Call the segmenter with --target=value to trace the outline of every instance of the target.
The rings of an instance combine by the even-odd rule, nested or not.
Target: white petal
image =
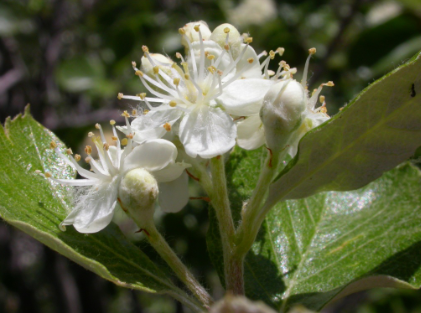
[[[261,78],[262,76],[262,72],[260,68],[260,64],[256,53],[254,49],[250,46],[248,46],[247,49],[241,59],[237,64],[236,69],[237,67],[237,71],[241,71],[244,67],[248,69],[240,76],[247,78]],[[253,58],[253,62],[250,65],[249,60]],[[242,43],[241,48],[242,49],[247,45],[243,44]]]
[[[116,178],[112,183],[103,182],[88,189],[87,194],[79,195],[76,201],[76,207],[72,211],[60,225],[73,225],[78,232],[83,233],[95,233],[105,228],[111,221],[113,217],[114,211],[117,201],[117,190],[119,179]]]
[[[264,79],[252,78],[250,79],[240,79],[233,82],[223,89],[223,94],[215,100],[219,103],[224,106],[228,113],[239,116],[247,116],[258,113],[262,105],[264,96],[274,83],[274,81]]]
[[[190,165],[185,163],[172,163],[162,169],[157,171],[153,171],[151,174],[154,176],[158,183],[164,182],[168,182],[172,181],[176,179],[183,173],[186,168],[190,167]]]
[[[165,212],[170,212],[174,213],[179,211],[187,204],[189,199],[188,186],[188,175],[184,172],[179,178],[170,182],[166,183],[159,183],[159,197],[158,201],[162,210]]]
[[[121,172],[124,173],[130,170],[137,168],[143,168],[149,171],[157,171],[162,169],[169,164],[174,162],[177,156],[177,150],[174,144],[166,140],[160,139],[155,139],[146,142],[136,147],[127,155],[123,161],[122,166]]]
[[[237,142],[240,147],[247,150],[251,150],[256,149],[263,145],[265,142],[264,130],[261,119],[257,113],[247,118],[243,121],[237,124]]]
[[[172,126],[181,116],[183,113],[183,111],[177,108],[173,108],[167,105],[161,105],[158,110],[151,111],[144,115],[138,117],[132,121],[131,126],[131,131],[125,126],[121,127],[116,127],[121,131],[127,135],[131,132],[135,134],[133,140],[138,143],[142,143],[148,140],[162,138],[167,132],[163,126],[168,123]]]
[[[207,159],[221,155],[227,152],[235,145],[236,127],[231,117],[220,108],[214,108],[204,105],[197,105],[190,114],[183,117],[180,124],[179,133],[180,139],[184,146],[186,152],[189,156],[194,158],[198,155],[203,158]]]

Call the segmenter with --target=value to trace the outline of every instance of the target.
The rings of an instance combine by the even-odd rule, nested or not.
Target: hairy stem
[[[232,216],[228,197],[227,186],[224,163],[222,157],[216,157],[211,159],[211,167],[212,177],[213,193],[211,196],[211,203],[215,210],[218,221],[222,244],[224,263],[224,272],[226,289],[230,291],[234,294],[244,294],[243,261],[242,257],[238,258],[234,253],[235,228]]]

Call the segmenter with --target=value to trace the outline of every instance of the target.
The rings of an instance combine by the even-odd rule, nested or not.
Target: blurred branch
[[[346,31],[353,20],[359,9],[364,0],[354,0],[352,4],[349,13],[345,17],[341,19],[338,31],[334,37],[330,42],[326,50],[326,53],[319,63],[314,72],[314,75],[310,79],[310,85],[319,80],[325,71],[327,66],[327,63],[329,59],[333,54],[337,48],[342,42],[343,36]]]
[[[0,94],[1,94],[5,92],[21,80],[23,76],[23,71],[15,68],[8,71],[3,75],[0,78]]]

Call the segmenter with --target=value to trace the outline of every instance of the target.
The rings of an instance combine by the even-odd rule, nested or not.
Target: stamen
[[[67,148],[69,149],[66,149],[66,154],[68,155],[72,155],[73,153],[71,148]]]
[[[85,148],[85,153],[89,155],[91,155],[92,151],[92,147],[89,145],[88,144]]]
[[[115,120],[110,120],[110,125],[114,126],[116,124]]]
[[[252,64],[254,61],[254,59],[252,58],[248,58],[247,61],[248,63]]]
[[[311,56],[316,53],[316,48],[310,48],[309,51],[309,55],[306,61],[304,69],[303,76],[301,84],[302,84],[303,88],[306,88],[307,86],[307,78],[309,66]]]
[[[138,110],[134,109],[132,111],[132,117],[136,117],[137,115],[137,111]]]
[[[126,146],[128,144],[128,140],[129,139],[125,138],[121,140],[121,145]]]
[[[169,123],[165,123],[163,126],[164,128],[167,132],[171,131],[171,125]]]
[[[79,154],[75,154],[74,158],[76,162],[79,162],[81,160],[81,156]]]
[[[118,93],[117,97],[119,101],[120,100],[123,98],[123,95],[124,97],[123,93]]]

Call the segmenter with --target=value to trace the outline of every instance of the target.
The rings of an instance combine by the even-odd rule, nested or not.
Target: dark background
[[[283,57],[292,67],[297,66],[299,78],[309,47],[317,47],[317,54],[312,58],[310,88],[332,79],[336,87],[324,89],[329,113],[333,114],[367,85],[402,63],[421,49],[421,0],[384,1],[364,0],[275,1],[270,0],[228,1],[159,0],[155,1],[87,0],[1,0],[0,5],[0,120],[21,113],[27,103],[31,103],[31,111],[36,120],[52,130],[69,146],[80,150],[88,133],[96,122],[104,123],[112,119],[121,122],[120,112],[135,104],[125,101],[117,101],[116,93],[135,94],[143,91],[140,82],[134,77],[130,62],[141,60],[141,45],[148,45],[151,51],[174,56],[176,51],[182,51],[177,29],[186,23],[200,19],[207,21],[211,29],[224,22],[231,22],[242,32],[249,32],[254,39],[253,46],[258,53],[281,46],[287,48]],[[116,287],[57,254],[21,232],[0,221],[0,313],[61,312],[65,313],[90,312],[183,312],[183,307],[166,296],[158,296]],[[207,256],[205,237],[207,226],[207,212],[205,204],[195,200],[179,214],[157,216],[158,223],[175,250],[218,298],[223,293],[220,284]],[[374,290],[353,295],[330,306],[324,312],[421,312],[421,291]],[[133,233],[132,225],[121,216],[116,216],[120,226],[129,234]],[[161,263],[145,242],[133,237],[146,252]]]

